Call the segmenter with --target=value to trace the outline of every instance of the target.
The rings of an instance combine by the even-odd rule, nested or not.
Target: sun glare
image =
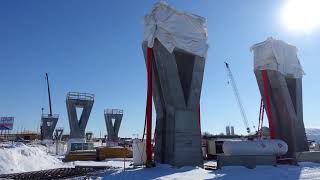
[[[282,19],[287,28],[291,30],[298,31],[309,32],[314,30],[320,26],[320,0],[287,0],[282,12]]]

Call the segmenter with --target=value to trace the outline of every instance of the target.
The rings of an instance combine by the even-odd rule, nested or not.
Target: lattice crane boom
[[[226,61],[225,64],[228,76],[230,80],[231,85],[235,95],[237,103],[239,107],[240,111],[244,124],[245,124],[247,133],[250,133],[250,129],[247,118],[242,102],[240,97],[239,92],[237,88],[236,82],[234,78],[228,63]]]

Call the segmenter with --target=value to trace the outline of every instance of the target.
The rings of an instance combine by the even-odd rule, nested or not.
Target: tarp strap
[[[152,126],[152,65],[153,49],[151,48],[147,48],[147,89],[147,93],[146,112],[146,147],[147,163],[151,163],[152,161],[152,146],[151,142]]]
[[[268,116],[269,124],[269,128],[271,140],[275,138],[275,132],[273,126],[273,117],[271,107],[271,101],[269,91],[269,83],[267,75],[267,71],[265,70],[263,70],[261,71],[263,83],[263,88],[264,94],[266,105],[265,104],[267,114]]]

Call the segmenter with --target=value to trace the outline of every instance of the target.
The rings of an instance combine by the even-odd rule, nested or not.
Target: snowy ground
[[[278,180],[309,180],[320,179],[320,164],[308,163],[300,163],[300,166],[295,166],[279,165],[278,167],[268,166],[259,166],[254,169],[248,169],[244,167],[225,167],[220,170],[213,171],[209,170],[205,170],[200,168],[185,167],[179,168],[174,168],[168,165],[162,165],[158,164],[157,167],[148,169],[147,168],[127,169],[124,171],[123,169],[115,170],[110,171],[103,174],[99,174],[94,178],[109,179],[134,179],[138,180],[151,179],[166,179],[164,180],[173,179],[203,179],[226,180],[247,180],[251,179],[260,180],[271,180],[269,179]]]
[[[276,167],[270,166],[259,166],[254,169],[248,169],[244,167],[225,167],[219,170],[213,171],[200,168],[186,167],[176,168],[166,165],[157,164],[157,166],[153,168],[134,168],[130,165],[132,160],[128,159],[125,163],[122,159],[110,159],[101,162],[87,161],[77,161],[70,163],[63,163],[59,157],[49,154],[47,148],[43,146],[35,144],[33,145],[25,145],[20,143],[14,144],[7,143],[9,144],[0,144],[0,174],[9,173],[31,171],[63,167],[84,166],[110,166],[115,167],[108,170],[96,174],[90,178],[93,179],[135,179],[139,180],[148,179],[207,179],[222,180],[241,179],[276,180],[307,180],[316,179],[320,180],[320,164],[310,163],[301,163],[297,166],[280,165]]]
[[[113,158],[111,159],[107,159],[104,161],[77,161],[73,162],[73,165],[76,166],[109,166],[121,169],[128,168],[129,168],[132,163],[132,158],[128,159],[125,160],[125,161],[121,158]]]

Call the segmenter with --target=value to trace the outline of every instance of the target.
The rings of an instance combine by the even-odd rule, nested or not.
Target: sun
[[[287,0],[282,12],[282,18],[283,22],[288,29],[295,31],[299,31],[308,32],[313,31],[320,26],[320,0]]]

